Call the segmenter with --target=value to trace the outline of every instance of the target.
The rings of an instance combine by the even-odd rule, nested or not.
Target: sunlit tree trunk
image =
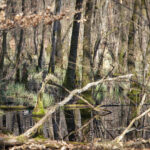
[[[93,72],[94,80],[98,80],[98,79],[103,77],[104,76],[108,73],[110,69],[110,65],[112,60],[111,61],[111,56],[108,50],[108,44],[109,42],[108,37],[109,33],[108,28],[108,8],[110,1],[108,0],[104,1],[101,1],[97,2],[97,6],[99,4],[101,7],[102,8],[98,14],[96,18],[99,16],[99,21],[97,18],[99,25],[99,26],[97,34],[97,38],[94,49],[93,62]],[[105,98],[106,94],[106,92],[103,92],[103,90],[106,91],[107,87],[106,85],[99,85],[101,86],[97,86],[94,91],[94,96],[95,102],[96,104],[100,104]]]
[[[143,85],[147,85],[147,79],[148,71],[147,66],[148,68],[148,62],[150,62],[146,59],[147,55],[147,50],[149,49],[147,49],[149,42],[150,38],[149,40],[150,37],[149,34],[147,34],[150,30],[150,25],[148,25],[145,21],[146,19],[148,23],[149,21],[149,16],[147,12],[148,12],[145,0],[141,0],[141,16],[142,14],[141,23],[141,46],[142,60],[140,62],[138,72],[139,76],[141,76],[139,82],[143,84]],[[144,90],[144,87],[142,89],[144,93],[145,88]],[[141,69],[142,67],[142,71]],[[141,71],[143,72],[140,72]]]
[[[53,25],[52,40],[52,50],[50,59],[48,72],[50,72],[54,73],[55,69],[55,65],[59,65],[60,66],[62,62],[62,49],[61,34],[61,24],[59,20],[56,20]],[[61,0],[55,0],[55,15],[58,15],[60,13],[61,5]]]
[[[134,50],[135,52],[135,39],[137,35],[138,28],[137,24],[138,26],[138,20],[139,18],[137,14],[139,13],[140,9],[140,0],[135,0],[134,5],[132,18],[130,22],[129,34],[128,41],[128,61],[127,59],[128,70],[129,72],[133,72],[135,68],[135,57],[134,52],[135,54]]]
[[[145,85],[149,86],[150,84],[149,78],[150,70],[150,64],[147,62],[150,62],[150,36],[149,34],[149,39],[147,44],[146,53],[146,59],[144,59],[144,63],[146,63],[145,67],[144,76],[145,80],[144,78],[145,82],[143,80],[144,84]],[[146,11],[147,22],[148,21],[149,22],[148,26],[149,24],[148,28],[149,26],[149,32],[150,30],[150,14],[149,16],[150,5],[146,5],[148,4],[148,1],[144,0],[145,7]],[[143,4],[143,1],[142,2]]]
[[[128,72],[134,73],[132,74],[136,75],[134,77],[135,82],[131,82],[130,87],[131,89],[129,93],[128,91],[128,95],[130,99],[130,103],[132,106],[129,111],[130,111],[129,116],[129,121],[133,119],[133,118],[137,116],[137,107],[140,102],[139,100],[140,98],[139,96],[141,88],[139,85],[138,81],[140,81],[141,76],[138,75],[140,75],[142,70],[141,66],[142,56],[141,46],[140,45],[142,44],[140,39],[139,37],[141,33],[140,30],[140,18],[139,14],[141,13],[141,0],[135,0],[134,3],[133,12],[132,17],[130,23],[128,41],[128,49],[127,54],[128,52],[127,61]],[[131,138],[135,136],[138,136],[138,134],[135,130],[135,132],[129,133],[128,138]],[[134,125],[137,129],[140,123],[138,120]],[[140,71],[139,69],[140,67]]]
[[[38,51],[37,42],[37,36],[36,38],[37,34],[37,26],[35,27],[33,27],[34,33],[33,38],[35,51],[35,55],[38,55]],[[38,4],[37,0],[33,0],[35,1],[31,0],[31,8],[32,12],[36,14],[37,12],[37,4]]]
[[[87,0],[86,4],[85,17],[84,30],[83,45],[83,64],[82,62],[83,68],[82,78],[83,86],[84,86],[91,81],[91,76],[92,78],[91,71],[91,60],[92,58],[91,53],[92,55],[91,50],[91,23],[92,15],[93,1],[91,0]]]

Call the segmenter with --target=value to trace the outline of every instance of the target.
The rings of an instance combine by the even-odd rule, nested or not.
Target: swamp
[[[54,150],[58,149],[63,150],[141,150],[146,150],[150,149],[150,4],[149,0],[0,0],[0,150]]]

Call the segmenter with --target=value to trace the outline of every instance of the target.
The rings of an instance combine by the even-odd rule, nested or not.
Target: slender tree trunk
[[[140,34],[140,30],[139,25],[140,19],[139,15],[141,10],[140,8],[141,4],[141,0],[135,0],[133,10],[132,18],[130,22],[129,32],[128,41],[128,52],[127,50],[128,55],[127,58],[128,72],[131,72],[135,74],[135,79],[137,83],[138,81],[138,74],[137,74],[140,64],[142,54],[141,51],[139,36]],[[130,87],[132,88],[131,92],[128,92],[128,93],[130,100],[130,105],[132,105],[129,110],[130,112],[129,121],[133,119],[133,118],[137,116],[137,107],[139,103],[138,98],[139,100],[139,92],[137,92],[137,88],[139,90],[141,90],[140,87],[137,86],[136,83],[131,82],[131,83]],[[136,131],[132,132],[127,135],[129,139],[131,139],[136,136],[138,136],[138,134]],[[137,121],[136,124],[133,125],[136,127],[138,127],[139,123],[139,121]],[[140,71],[141,73],[141,70]]]
[[[40,54],[38,59],[38,63],[37,70],[42,69],[43,57],[44,50],[44,46],[45,32],[46,27],[43,21],[43,25],[42,28],[43,26],[42,31],[42,38],[40,48]],[[45,0],[43,0],[43,1],[44,11],[45,9]]]
[[[132,19],[130,23],[129,33],[128,42],[128,61],[127,59],[128,70],[129,72],[133,72],[135,68],[135,58],[134,54],[135,44],[134,46],[135,40],[135,35],[137,31],[138,17],[137,13],[138,14],[139,13],[140,5],[139,6],[140,0],[135,0],[133,13]]]
[[[43,56],[44,48],[44,43],[45,29],[45,25],[43,23],[42,36],[41,45],[40,50],[40,54],[38,60],[38,70],[41,69],[42,69]]]
[[[16,63],[16,67],[17,65],[16,70],[16,77],[15,82],[20,82],[20,68],[18,68],[18,67],[20,60],[20,55],[22,50],[23,42],[24,31],[25,30],[21,29],[20,34],[20,38],[19,42],[17,46],[17,50]]]
[[[33,38],[34,45],[35,51],[35,55],[38,55],[37,40],[36,37],[37,39],[36,35],[37,37],[37,26],[33,28],[34,33]],[[37,0],[33,0],[35,1],[31,0],[31,11],[36,14],[37,14]]]
[[[16,61],[16,77],[15,82],[17,82],[15,83],[20,82],[20,68],[18,66],[20,62],[20,56],[23,46],[24,31],[22,28],[20,31],[20,37],[19,42],[17,46],[17,50]],[[25,0],[22,0],[22,12],[24,12],[25,6]]]
[[[91,57],[92,59],[91,54],[92,54],[91,51],[91,23],[92,15],[93,1],[91,0],[87,0],[86,4],[85,17],[86,20],[84,24],[84,30],[83,45],[83,64],[82,62],[83,67],[83,71],[82,75],[83,77],[82,76],[83,82],[83,86],[90,82],[91,80]]]
[[[106,52],[107,48],[107,37],[106,35],[108,31],[108,23],[107,18],[106,20],[108,14],[106,13],[108,13],[107,8],[108,8],[109,0],[104,1],[106,2],[102,1],[101,4],[100,2],[102,9],[100,13],[101,22],[98,23],[100,23],[100,27],[101,27],[97,34],[99,35],[97,36],[101,36],[100,43],[98,44],[98,48],[95,52],[94,57],[93,61],[94,60],[93,64],[94,66],[94,77],[96,81],[98,76],[98,79],[100,76],[101,78],[104,71],[106,66],[105,65],[103,70],[102,66],[103,67],[104,60],[103,62],[104,58],[104,56]]]
[[[36,38],[37,34],[36,35],[37,27],[36,27],[33,29],[34,31],[33,39],[34,37],[33,41],[34,41],[35,55],[39,55],[38,54],[37,42]]]
[[[3,31],[3,38],[2,45],[2,49],[0,53],[0,71],[1,69],[0,74],[0,78],[4,77],[3,76],[4,60],[4,59],[7,49],[7,32],[5,31]]]
[[[55,69],[55,64],[58,63],[56,64],[62,63],[62,49],[61,34],[61,25],[59,20],[56,20],[54,23],[53,27],[52,38],[52,50],[50,58],[49,66],[48,70],[49,74],[50,72],[54,73]],[[61,5],[61,0],[55,0],[55,13],[56,15],[60,13]]]

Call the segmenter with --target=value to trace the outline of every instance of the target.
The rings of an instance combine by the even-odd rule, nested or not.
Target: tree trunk
[[[24,31],[22,28],[20,31],[20,37],[19,42],[17,46],[17,50],[16,48],[17,52],[16,59],[16,77],[15,82],[17,82],[15,83],[20,82],[20,68],[18,66],[20,62],[20,56],[23,46]],[[25,8],[25,0],[22,0],[22,12],[24,12]]]
[[[68,65],[66,73],[65,80],[63,84],[67,89],[72,90],[75,88],[76,84],[76,66],[77,54],[78,40],[79,36],[80,22],[79,22],[81,18],[81,14],[80,10],[82,7],[83,0],[76,0],[76,6],[75,10],[78,11],[74,16],[74,19],[72,33],[71,41],[70,52],[69,56]],[[67,110],[65,112],[66,116],[66,120],[68,128],[68,132],[74,131],[75,129],[74,117],[72,116],[74,116],[73,111]],[[69,138],[70,141],[74,140],[74,135],[71,135]]]
[[[62,63],[62,49],[61,34],[61,24],[59,20],[55,20],[57,21],[54,21],[53,27],[52,38],[52,50],[50,58],[49,66],[48,70],[49,74],[50,72],[54,73],[55,69],[55,63],[60,64]],[[61,6],[61,0],[55,0],[55,13],[57,16],[60,12]]]
[[[79,34],[80,24],[79,20],[81,19],[81,14],[80,9],[82,8],[82,4],[83,0],[76,0],[76,11],[80,11],[76,13],[74,17],[73,27],[71,41],[70,51],[69,56],[68,65],[65,78],[64,85],[64,86],[70,90],[74,89],[75,88],[76,76],[76,64],[77,54],[78,40]]]
[[[6,31],[3,31],[3,38],[2,45],[2,49],[0,53],[0,71],[1,69],[0,74],[0,78],[3,78],[3,71],[4,63],[4,59],[7,49],[7,35]]]
[[[88,0],[86,3],[85,18],[86,20],[84,24],[84,30],[83,45],[83,64],[82,62],[83,68],[83,72],[82,74],[83,78],[82,76],[83,81],[81,82],[83,82],[83,86],[90,82],[91,80],[92,75],[91,74],[91,57],[92,59],[91,53],[92,55],[91,50],[91,24],[92,14],[93,2],[92,0]]]
[[[42,38],[40,48],[40,54],[38,60],[38,65],[37,70],[42,69],[43,56],[44,48],[44,43],[45,29],[45,25],[43,24],[42,34]]]

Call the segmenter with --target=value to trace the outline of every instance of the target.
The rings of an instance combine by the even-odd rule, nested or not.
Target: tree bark
[[[54,73],[55,69],[55,64],[58,63],[56,64],[62,63],[62,49],[61,34],[61,25],[60,20],[56,20],[56,22],[55,20],[53,25],[52,40],[52,50],[50,58],[49,66],[48,70],[49,74],[50,72]],[[58,15],[60,13],[61,5],[61,0],[55,0],[55,15]]]
[[[18,68],[18,66],[20,62],[20,55],[23,48],[23,41],[24,35],[24,31],[22,28],[20,31],[20,37],[19,42],[17,46],[17,50],[16,48],[17,52],[16,59],[16,67],[17,65],[16,70],[16,77],[15,82],[17,82],[15,83],[20,82],[20,68]],[[25,8],[25,0],[22,0],[22,12],[24,12]]]
[[[82,74],[83,78],[82,76],[83,81],[81,82],[83,82],[83,86],[90,82],[91,80],[92,75],[91,74],[91,57],[92,59],[91,53],[92,55],[91,48],[91,22],[92,16],[93,2],[92,0],[88,0],[86,3],[85,18],[86,20],[84,24],[84,30],[83,45],[83,64],[82,62],[83,68],[83,72]]]
[[[82,4],[83,0],[76,0],[76,6],[75,10],[78,11],[80,11],[75,14],[74,19],[72,32],[71,43],[69,57],[68,61],[68,65],[65,78],[64,85],[67,88],[71,90],[73,90],[75,88],[76,76],[76,64],[77,54],[78,40],[79,34],[80,24],[81,14],[80,9],[82,8]]]
[[[3,31],[3,38],[2,45],[2,49],[0,53],[0,71],[1,69],[0,74],[0,78],[4,77],[3,76],[4,60],[7,49],[7,32],[5,31]]]

